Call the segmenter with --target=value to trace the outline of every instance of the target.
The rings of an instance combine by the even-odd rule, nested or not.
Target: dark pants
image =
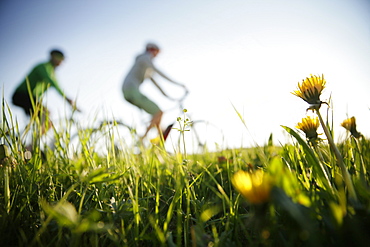
[[[13,95],[12,99],[12,103],[17,106],[20,107],[24,110],[27,115],[31,115],[33,109],[32,105],[31,100],[28,93],[15,92]]]
[[[29,116],[32,114],[33,110],[31,99],[28,93],[16,92],[13,95],[12,99],[12,103],[17,106],[22,108],[27,115]],[[41,106],[40,113],[44,112],[43,113],[45,114],[46,112],[49,113],[47,108],[43,106]],[[36,103],[36,99],[34,97],[33,102]]]

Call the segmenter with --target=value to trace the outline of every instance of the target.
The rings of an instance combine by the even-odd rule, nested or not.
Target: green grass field
[[[8,107],[3,100],[2,109],[0,159],[0,230],[1,246],[219,246],[368,246],[370,242],[370,190],[369,186],[370,140],[354,133],[340,143],[332,143],[326,135],[316,135],[317,127],[326,128],[325,134],[334,133],[333,123],[324,120],[325,126],[315,118],[305,118],[297,128],[282,126],[292,137],[292,143],[274,146],[272,135],[265,146],[242,149],[236,149],[190,154],[185,152],[187,143],[180,141],[181,151],[169,153],[159,144],[140,148],[140,152],[129,146],[115,147],[116,137],[109,131],[104,134],[112,141],[107,143],[107,155],[101,155],[91,138],[92,133],[85,130],[79,130],[79,149],[72,151],[67,148],[71,139],[68,129],[53,129],[56,142],[53,149],[40,144],[38,136],[40,132],[40,120],[36,117],[31,119],[29,127],[21,135]],[[34,149],[31,154],[25,150],[24,138],[28,135],[32,137]],[[189,123],[181,118],[182,124],[181,135],[187,135],[186,127]],[[318,107],[313,109],[321,117]]]

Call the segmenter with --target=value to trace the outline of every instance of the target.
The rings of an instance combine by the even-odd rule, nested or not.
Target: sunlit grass
[[[272,134],[266,145],[248,148],[188,153],[185,136],[191,132],[191,121],[185,115],[178,118],[181,133],[177,150],[168,153],[158,141],[146,146],[128,144],[115,130],[118,126],[104,124],[99,128],[84,128],[68,119],[62,120],[64,127],[55,127],[51,130],[55,141],[53,149],[39,141],[40,121],[37,117],[32,118],[26,130],[21,133],[6,102],[2,101],[0,168],[0,237],[2,246],[256,246],[366,246],[369,242],[370,213],[369,164],[370,141],[361,135],[356,138],[352,133],[342,143],[334,143],[350,178],[356,198],[352,196],[335,152],[324,136],[317,137],[323,122],[315,118],[307,118],[297,125],[298,130],[287,126],[283,127],[292,138],[292,143],[275,146]],[[313,95],[318,103],[322,87],[313,85],[313,89],[307,93],[303,93],[304,97]],[[34,146],[31,157],[26,151],[26,138],[31,139]],[[341,125],[350,131],[354,120],[347,120]],[[77,136],[78,145],[73,144],[73,136]],[[104,138],[104,152],[101,152],[101,142]],[[246,127],[246,123],[237,112]]]

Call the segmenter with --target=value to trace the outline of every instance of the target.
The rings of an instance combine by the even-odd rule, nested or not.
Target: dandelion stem
[[[318,154],[319,158],[319,162],[318,162],[320,166],[321,170],[322,170],[326,180],[327,180],[331,190],[334,195],[334,190],[332,184],[331,185],[331,180],[329,178],[329,172],[325,164],[324,159],[320,150],[317,145],[317,143],[313,142],[312,141],[312,145],[317,154]]]
[[[362,152],[362,151],[358,143],[358,139],[356,139],[355,137],[353,138],[357,149],[359,154],[361,164],[360,165],[360,177],[363,182],[366,183],[365,174],[367,173],[365,164],[364,163]]]
[[[319,118],[320,123],[328,140],[329,144],[333,151],[336,157],[337,161],[338,164],[341,170],[344,181],[347,186],[349,194],[351,198],[357,201],[357,198],[351,178],[347,169],[344,164],[342,156],[339,151],[335,144],[331,135],[325,123],[324,122],[320,112],[318,108],[315,108],[317,114]]]

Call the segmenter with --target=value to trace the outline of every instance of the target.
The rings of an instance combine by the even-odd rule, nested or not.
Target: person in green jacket
[[[55,69],[63,62],[64,58],[64,54],[59,50],[54,49],[50,53],[50,58],[48,62],[41,63],[35,66],[31,71],[16,89],[12,97],[12,103],[16,106],[21,107],[28,116],[32,115],[34,111],[33,104],[42,100],[43,94],[47,91],[49,87],[55,88],[60,95],[66,99],[66,100],[73,108],[78,110],[74,102],[70,98],[66,97],[64,93],[60,87],[57,80],[55,76]],[[41,104],[40,113],[43,112],[44,115],[49,113],[48,108],[42,105]]]

